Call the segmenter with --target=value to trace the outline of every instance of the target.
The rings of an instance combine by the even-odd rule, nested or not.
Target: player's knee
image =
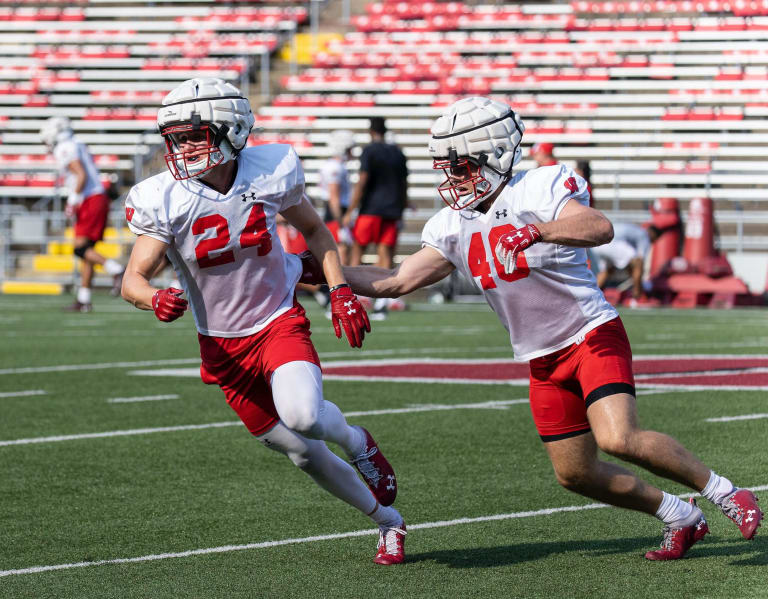
[[[618,432],[612,431],[611,433],[603,435],[596,435],[596,441],[599,448],[606,453],[612,456],[625,459],[633,457],[634,451],[633,435],[629,432]]]
[[[588,468],[577,466],[555,466],[555,473],[558,483],[563,487],[574,492],[578,492],[587,486],[591,476]]]
[[[298,409],[293,411],[289,414],[282,415],[283,422],[288,428],[301,435],[311,438],[322,438],[322,427],[319,418],[319,411],[315,406],[305,405],[304,409]]]

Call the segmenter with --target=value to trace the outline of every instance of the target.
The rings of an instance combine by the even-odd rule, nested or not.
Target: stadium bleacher
[[[768,103],[768,1],[674,0],[650,2],[587,2],[484,4],[464,2],[373,2],[351,20],[351,30],[319,50],[308,67],[281,78],[281,90],[259,108],[252,143],[291,142],[304,160],[311,195],[333,129],[352,129],[360,146],[367,142],[367,117],[381,115],[409,158],[411,206],[400,250],[404,254],[416,247],[423,222],[439,205],[433,189],[437,179],[426,151],[429,125],[444,107],[465,94],[489,95],[515,105],[526,122],[524,169],[534,166],[526,152],[536,141],[552,142],[557,159],[571,165],[582,159],[591,161],[596,206],[617,220],[645,221],[650,203],[660,197],[678,197],[684,215],[689,199],[705,196],[714,198],[720,249],[768,251],[767,187],[764,173]],[[24,172],[44,173],[49,163],[35,137],[41,121],[55,113],[69,116],[79,137],[88,143],[106,172],[121,172],[124,185],[133,182],[160,143],[153,122],[155,106],[171,86],[194,73],[216,73],[240,84],[254,79],[258,65],[247,57],[272,54],[307,20],[309,2],[235,3],[195,1],[113,3],[85,0],[75,3],[0,3],[0,54],[5,58],[0,73],[0,195],[8,200],[56,193]]]

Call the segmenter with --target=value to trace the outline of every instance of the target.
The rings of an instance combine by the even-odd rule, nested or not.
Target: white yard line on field
[[[243,424],[239,421],[233,421],[193,425],[187,425],[164,427],[120,430],[95,433],[90,433],[9,440],[0,440],[0,447],[79,440],[88,439],[138,435],[167,432],[172,432],[239,426]],[[408,407],[365,411],[349,412],[343,413],[348,417],[368,416],[462,409],[504,409],[509,405],[528,403],[527,398],[510,400],[490,401],[465,404],[421,404]]]
[[[378,529],[368,529],[323,535],[267,541],[244,544],[195,549],[179,552],[169,552],[133,557],[57,564],[6,570],[0,570],[0,577],[30,574],[95,566],[136,563],[191,557],[221,553],[269,548],[281,546],[368,536],[378,534]],[[610,506],[600,503],[548,508],[539,510],[487,515],[478,517],[408,524],[408,531],[465,525],[488,522],[535,517],[605,508]],[[768,485],[750,487],[755,491],[768,490]],[[684,498],[698,496],[694,492],[679,496]]]
[[[45,395],[48,393],[43,390],[24,390],[26,391],[4,392],[0,393],[0,398],[8,398],[21,397],[34,396]]]
[[[165,400],[176,399],[180,396],[176,394],[167,394],[165,395],[144,396],[132,397],[120,397],[107,399],[107,403],[132,403],[150,401],[158,401]]]
[[[723,417],[708,418],[703,421],[708,422],[725,422],[738,421],[759,419],[763,419],[768,418],[768,414],[764,413],[759,413],[757,414],[753,414]]]

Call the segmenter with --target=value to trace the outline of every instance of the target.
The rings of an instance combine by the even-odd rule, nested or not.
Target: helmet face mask
[[[183,82],[166,96],[158,113],[158,126],[166,144],[165,161],[172,175],[178,180],[197,178],[207,173],[217,166],[234,159],[245,146],[255,120],[248,101],[236,87],[220,79],[214,78],[197,78]]]
[[[209,125],[202,125],[182,124],[165,128],[161,133],[165,141],[167,152],[164,157],[169,170],[176,180],[181,180],[199,177],[225,161],[225,154],[216,142],[216,130]]]
[[[482,97],[468,97],[454,103],[435,122],[431,130],[432,136],[429,147],[434,169],[444,171],[447,178],[437,186],[441,197],[450,208],[457,210],[469,208],[493,195],[511,177],[512,167],[522,159],[521,140],[525,128],[519,116],[506,104]]]

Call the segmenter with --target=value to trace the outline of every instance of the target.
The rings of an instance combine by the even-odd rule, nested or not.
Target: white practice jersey
[[[568,201],[573,200],[587,206],[589,199],[586,182],[565,165],[555,165],[522,172],[512,177],[486,214],[470,209],[458,211],[446,207],[429,220],[422,233],[422,244],[435,249],[480,288],[487,301],[509,333],[515,356],[518,360],[528,360],[554,352],[582,339],[587,332],[616,317],[618,313],[605,299],[587,265],[585,249],[547,243],[535,244],[519,254],[516,271],[508,275],[494,253],[499,237],[514,228],[555,220]]]
[[[167,171],[144,180],[132,188],[126,200],[126,216],[129,228],[137,235],[147,235],[168,244],[167,254],[188,297],[198,330],[203,336],[240,337],[256,333],[293,306],[295,287],[302,271],[299,258],[284,251],[276,231],[276,214],[301,202],[304,189],[304,173],[297,155],[291,146],[283,144],[268,144],[244,149],[237,158],[238,171],[231,189],[224,196],[195,179],[176,181]]]
[[[340,205],[344,208],[348,207],[350,199],[350,187],[348,173],[345,163],[341,158],[333,157],[324,162],[319,173],[319,198],[326,203],[330,198],[329,184],[339,184]]]
[[[100,174],[87,147],[82,143],[73,138],[69,138],[56,143],[53,153],[58,169],[65,177],[65,185],[70,192],[75,191],[76,179],[75,174],[70,171],[68,167],[73,161],[77,160],[81,163],[86,175],[86,180],[81,193],[84,198],[105,192],[100,179]]]
[[[600,263],[599,268],[604,271],[608,263],[619,269],[625,269],[633,259],[638,258],[644,259],[651,247],[650,239],[646,229],[639,225],[628,223],[613,223],[614,237],[610,243],[594,248],[593,251]]]

